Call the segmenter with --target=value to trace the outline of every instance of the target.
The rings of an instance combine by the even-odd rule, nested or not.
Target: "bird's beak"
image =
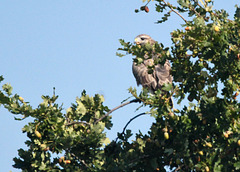
[[[140,43],[138,39],[136,37],[134,41],[137,45],[140,45]]]

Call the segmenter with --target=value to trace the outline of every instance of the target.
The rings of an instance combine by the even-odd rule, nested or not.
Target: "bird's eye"
[[[144,40],[146,38],[141,38],[141,40]]]

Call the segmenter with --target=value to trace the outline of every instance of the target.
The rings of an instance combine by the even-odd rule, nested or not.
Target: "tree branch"
[[[130,119],[123,129],[122,133],[124,133],[126,128],[127,128],[127,127],[131,122],[132,121],[140,116],[145,115],[146,115],[148,114],[144,112],[144,113],[139,114]]]
[[[122,107],[131,103],[133,103],[140,102],[138,103],[142,102],[138,99],[134,99],[130,101],[129,101],[118,106],[114,108],[107,113],[96,121],[95,124],[102,120],[103,119],[108,116],[114,111]]]
[[[193,11],[198,17],[201,17],[200,13],[197,12],[195,8],[189,7],[189,9]],[[203,7],[202,8],[200,4],[198,4],[202,9]]]
[[[68,126],[76,124],[81,124],[82,123],[83,124],[90,125],[90,123],[83,121],[74,121],[70,123],[67,123],[66,126]]]
[[[170,11],[173,11],[175,13],[185,21],[185,23],[188,23],[186,19],[177,11],[172,8],[171,4],[165,2],[165,0],[160,0],[167,6],[172,10]]]
[[[149,0],[146,4],[145,6],[146,6],[152,1],[150,0]]]
[[[73,156],[78,160],[87,168],[89,168],[89,167],[85,162],[84,160],[80,159],[73,153],[70,154]]]
[[[146,112],[139,114],[130,119],[123,129],[122,133],[121,134],[121,135],[124,134],[125,131],[127,127],[132,121],[140,116],[144,115],[148,115],[148,113],[144,113]],[[115,141],[116,143],[119,137],[117,137]]]

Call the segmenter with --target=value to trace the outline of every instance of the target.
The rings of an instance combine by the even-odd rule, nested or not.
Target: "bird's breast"
[[[154,60],[152,59],[147,59],[146,61],[145,59],[143,63],[147,66],[153,66],[154,64]]]

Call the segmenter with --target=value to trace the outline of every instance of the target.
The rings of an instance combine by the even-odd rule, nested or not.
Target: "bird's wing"
[[[171,67],[169,62],[167,59],[163,67],[161,64],[156,65],[155,68],[153,75],[156,80],[157,84],[157,88],[161,88],[162,85],[166,83],[172,83],[172,79],[173,80],[171,75],[170,74]]]
[[[137,85],[141,84],[144,87],[146,87],[150,89],[151,90],[155,90],[156,86],[157,88],[157,83],[155,77],[154,79],[153,74],[149,74],[148,71],[147,65],[143,63],[138,65],[135,63],[133,63],[132,70],[133,71],[133,75],[134,75],[137,82]]]

